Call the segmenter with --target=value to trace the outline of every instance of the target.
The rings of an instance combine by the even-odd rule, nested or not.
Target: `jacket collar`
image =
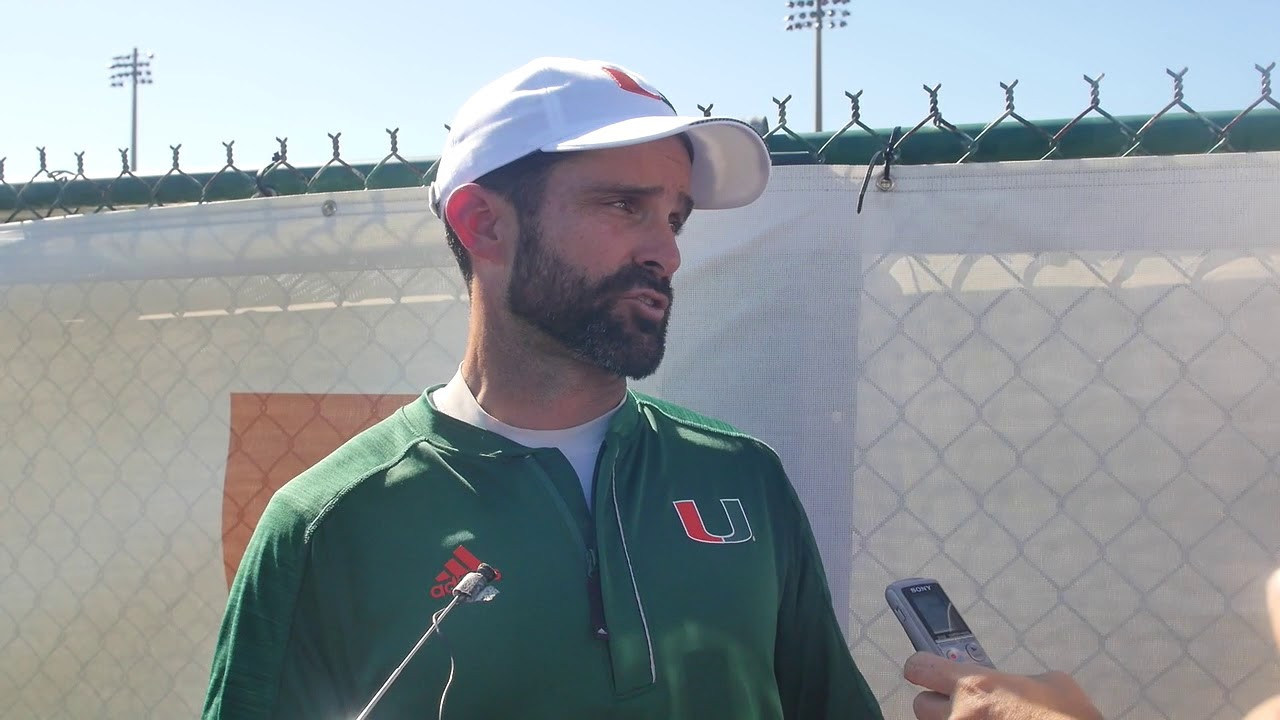
[[[447,415],[435,407],[430,398],[431,393],[444,385],[438,384],[428,388],[417,398],[399,411],[404,420],[430,444],[443,450],[490,457],[523,457],[538,451],[521,445],[499,435],[477,427]],[[628,388],[622,405],[612,417],[606,435],[606,441],[614,441],[631,433],[641,421],[641,415],[636,394]]]

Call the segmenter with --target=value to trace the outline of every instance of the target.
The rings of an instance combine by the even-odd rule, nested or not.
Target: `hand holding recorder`
[[[1038,676],[1022,676],[998,672],[955,606],[937,581],[930,578],[909,578],[889,584],[885,592],[886,601],[902,625],[917,652],[906,663],[903,674],[907,680],[927,689],[914,699],[913,709],[918,720],[1101,720],[1101,715],[1081,688],[1066,674],[1054,672]]]
[[[1065,673],[1054,672],[1033,676],[1018,675],[1000,672],[973,662],[957,662],[948,660],[935,650],[926,649],[909,657],[904,667],[904,676],[908,681],[926,689],[913,701],[913,710],[918,720],[1101,720],[1101,713],[1077,683]],[[1266,601],[1276,645],[1280,649],[1280,568],[1269,577],[1266,590]],[[1280,720],[1280,693],[1251,709],[1243,720]],[[911,617],[905,611],[899,617],[907,627],[904,617]],[[920,584],[921,579],[914,579],[905,583]]]

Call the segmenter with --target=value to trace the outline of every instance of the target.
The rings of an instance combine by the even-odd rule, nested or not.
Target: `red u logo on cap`
[[[620,69],[606,66],[602,68],[607,74],[611,76],[621,89],[636,94],[654,99],[664,103],[674,111],[674,108],[668,100],[663,96],[646,89],[639,84],[639,82]]]

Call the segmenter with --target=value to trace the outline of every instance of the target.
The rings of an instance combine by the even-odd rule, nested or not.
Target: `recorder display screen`
[[[906,588],[904,594],[935,639],[947,639],[963,635],[971,634],[969,629],[942,589],[936,583]]]

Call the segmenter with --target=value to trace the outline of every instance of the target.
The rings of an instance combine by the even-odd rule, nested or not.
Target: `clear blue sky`
[[[183,169],[214,170],[225,160],[221,141],[234,140],[238,166],[253,169],[268,163],[277,137],[288,137],[291,163],[316,166],[331,157],[327,132],[342,132],[343,157],[354,162],[380,159],[387,151],[385,128],[401,128],[401,153],[418,158],[435,156],[454,108],[477,86],[535,56],[553,54],[610,60],[634,69],[658,86],[684,112],[713,101],[717,115],[775,117],[771,97],[795,96],[788,117],[802,131],[813,128],[813,33],[782,31],[786,0],[596,0],[525,0],[313,2],[224,0],[219,2],[46,0],[5,3],[0,15],[5,30],[0,64],[8,70],[0,103],[0,152],[10,184],[25,182],[37,168],[36,146],[48,147],[50,169],[74,169],[74,151],[84,150],[90,176],[114,175],[120,168],[118,151],[129,144],[129,90],[109,87],[109,59],[137,47],[153,54],[154,84],[140,88],[140,174],[157,174],[169,169],[171,145],[182,144]],[[1280,60],[1280,0],[1079,0],[1070,3],[1023,0],[877,2],[852,1],[849,27],[824,34],[824,126],[839,127],[849,116],[844,90],[863,90],[864,121],[876,128],[915,124],[928,110],[922,83],[941,83],[943,114],[954,123],[988,122],[1004,109],[999,82],[1018,79],[1018,110],[1030,119],[1068,118],[1088,105],[1082,74],[1105,73],[1103,107],[1116,115],[1150,113],[1166,104],[1173,93],[1164,68],[1189,66],[1186,101],[1199,110],[1239,109],[1259,94],[1259,76],[1252,66]]]

